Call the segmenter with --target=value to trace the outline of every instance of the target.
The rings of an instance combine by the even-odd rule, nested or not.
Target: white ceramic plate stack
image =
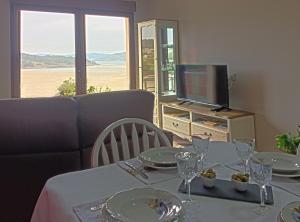
[[[300,206],[300,202],[298,201],[296,202],[294,202],[290,203],[282,209],[279,215],[279,221],[282,222],[296,222],[300,221],[300,219],[300,217],[297,215],[300,215],[300,212],[299,214],[295,214],[298,213],[293,209],[295,208],[299,208]],[[297,217],[299,218],[299,219],[294,218]]]
[[[182,149],[166,147],[161,147],[159,148],[155,148],[149,149],[141,153],[138,158],[145,166],[157,169],[161,169],[165,170],[170,169],[174,169],[177,167],[176,163],[175,154],[182,151]]]
[[[114,195],[108,199],[105,206],[102,211],[105,216],[105,220],[111,222],[151,222],[156,221],[161,222],[182,221],[184,217],[184,209],[180,199],[168,192],[160,190],[156,190],[151,188],[137,188],[129,190],[120,192]]]
[[[259,159],[265,161],[272,161],[273,163],[272,171],[274,176],[285,177],[300,177],[300,161],[296,155],[292,155],[284,153],[276,152],[259,152],[254,155]]]

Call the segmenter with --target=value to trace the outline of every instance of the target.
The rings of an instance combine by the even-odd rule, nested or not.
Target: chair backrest
[[[150,137],[153,137],[153,147],[157,147],[166,146],[171,147],[170,141],[164,133],[157,127],[153,124],[147,121],[142,119],[132,118],[127,118],[116,121],[103,130],[99,136],[94,144],[91,156],[92,167],[97,167],[99,164],[99,155],[101,155],[103,164],[104,165],[110,164],[121,160],[121,156],[119,151],[121,150],[122,154],[124,160],[130,159],[129,147],[132,143],[133,155],[135,158],[143,151],[151,148]],[[107,149],[108,145],[111,149],[111,153],[110,158]],[[116,132],[117,128],[119,131],[119,138],[116,137]],[[138,127],[141,128],[140,134],[137,129]],[[140,144],[140,140],[142,141]]]

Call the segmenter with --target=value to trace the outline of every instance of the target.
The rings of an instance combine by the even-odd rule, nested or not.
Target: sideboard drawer
[[[192,123],[191,126],[191,135],[199,134],[203,134],[210,135],[212,141],[223,141],[227,142],[229,137],[228,138],[228,133],[215,130],[203,127]]]
[[[185,135],[189,136],[190,134],[190,123],[189,121],[185,121],[179,118],[169,116],[165,115],[163,117],[163,128],[167,130],[173,131],[184,134]]]

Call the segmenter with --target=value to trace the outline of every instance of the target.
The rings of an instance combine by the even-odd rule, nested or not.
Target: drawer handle
[[[171,122],[173,123],[171,124],[175,127],[178,127],[178,123]]]
[[[212,135],[212,133],[210,133],[208,134],[207,132],[203,132],[205,133],[203,134],[211,137]]]

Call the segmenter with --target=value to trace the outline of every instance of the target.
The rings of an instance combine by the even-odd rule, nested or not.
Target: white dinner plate
[[[298,201],[290,203],[282,209],[280,213],[281,221],[284,222],[295,222],[297,221],[294,217],[293,213],[295,212],[294,208],[300,206],[300,201]]]
[[[139,156],[137,159],[142,162],[143,165],[147,167],[159,170],[170,170],[177,169],[177,165],[156,165],[154,164],[141,159]]]
[[[149,149],[143,152],[139,155],[139,159],[144,163],[151,164],[149,165],[154,165],[162,167],[167,166],[176,166],[176,163],[175,154],[182,151],[182,149],[166,147],[162,147],[158,148],[155,148]]]
[[[284,153],[276,152],[259,152],[255,154],[255,157],[264,161],[272,161],[273,164],[272,169],[276,174],[292,174],[298,171],[299,171],[298,173],[300,173],[300,161],[298,160],[297,156]]]
[[[272,175],[275,176],[281,177],[292,178],[300,177],[300,170],[298,171],[297,171],[289,173],[272,172]]]
[[[118,221],[127,222],[138,222],[169,221],[173,221],[182,219],[184,215],[184,209],[180,199],[168,192],[160,190],[156,190],[151,188],[137,188],[129,190],[120,192],[114,195],[106,201],[106,210],[113,219]]]

